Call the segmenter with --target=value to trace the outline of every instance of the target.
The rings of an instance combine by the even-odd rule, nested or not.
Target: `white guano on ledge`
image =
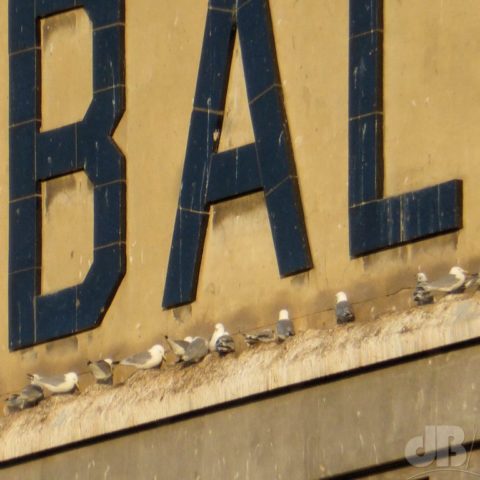
[[[202,363],[187,368],[163,366],[159,371],[136,372],[123,384],[112,387],[93,385],[77,396],[51,397],[35,408],[0,419],[0,462],[160,420],[166,419],[188,412],[311,380],[317,379],[475,338],[480,336],[480,296],[466,298],[462,295],[456,298],[445,299],[434,305],[412,309],[406,312],[386,315],[372,322],[346,325],[329,330],[310,330],[300,333],[282,344],[266,344],[244,351],[239,355],[222,358],[210,354]]]

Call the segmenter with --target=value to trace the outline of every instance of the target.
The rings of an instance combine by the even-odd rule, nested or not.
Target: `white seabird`
[[[287,309],[282,309],[279,313],[279,318],[276,326],[277,336],[278,341],[284,341],[287,337],[296,335],[293,324],[289,318],[289,313]]]
[[[221,355],[225,355],[231,353],[235,351],[235,344],[233,338],[222,323],[217,323],[209,343],[209,349],[211,352],[216,351]]]
[[[208,345],[210,353],[216,351],[216,343],[219,338],[226,333],[225,326],[221,323],[217,323],[216,325],[215,323],[215,328],[211,338]]]
[[[256,333],[242,333],[248,346],[254,345],[258,343],[267,343],[271,342],[275,340],[273,330],[267,329]]]
[[[355,317],[350,304],[347,297],[346,292],[341,291],[336,294],[336,305],[335,309],[337,324],[343,324],[351,322],[355,319]]]
[[[194,337],[187,347],[186,347],[184,355],[182,357],[185,366],[191,364],[200,362],[209,352],[209,346],[207,340],[201,337]]]
[[[160,366],[161,363],[165,356],[165,350],[163,346],[159,344],[156,344],[147,351],[138,353],[123,359],[118,363],[121,365],[130,366],[134,367],[138,369],[149,369],[154,368]]]
[[[46,389],[53,393],[69,393],[77,389],[78,389],[78,377],[77,373],[73,372],[68,372],[68,373],[59,375],[49,376],[45,376],[38,374],[27,374],[31,380],[31,384],[34,385],[45,388]]]
[[[87,364],[90,370],[95,378],[97,383],[102,384],[112,385],[113,381],[113,371],[112,367],[113,363],[113,359],[108,358],[97,361],[88,361]]]
[[[459,293],[463,292],[467,278],[468,272],[458,266],[453,266],[450,270],[449,274],[427,283],[424,285],[425,290],[432,292],[439,291],[437,292],[454,293]]]
[[[419,272],[417,275],[416,287],[412,295],[415,303],[420,306],[422,305],[433,304],[434,300],[432,293],[426,289],[428,283],[428,279],[425,273]]]

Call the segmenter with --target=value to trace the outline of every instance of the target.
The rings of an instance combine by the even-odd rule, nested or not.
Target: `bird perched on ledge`
[[[194,337],[188,336],[181,340],[173,340],[166,336],[166,339],[172,351],[176,355],[177,359],[176,362],[182,361],[186,350],[188,346],[192,341]]]
[[[26,385],[19,394],[13,394],[8,397],[6,401],[6,406],[5,413],[7,414],[33,407],[37,405],[44,398],[44,394],[42,388],[36,385]]]
[[[130,366],[134,367],[138,369],[149,369],[159,367],[161,363],[165,356],[165,350],[163,346],[159,344],[156,344],[147,351],[138,353],[126,358],[125,358],[118,362],[113,362],[114,364],[118,364],[126,366]]]
[[[30,408],[37,405],[40,401],[44,399],[44,394],[43,390],[40,386],[36,385],[27,385],[22,389],[20,393],[20,397],[23,402],[23,408]]]
[[[337,324],[343,324],[351,322],[355,319],[355,317],[347,298],[346,293],[341,291],[336,294],[336,305],[335,309]]]
[[[215,326],[214,331],[212,335],[208,344],[209,351],[212,352],[216,351],[216,343],[219,338],[225,333],[225,328],[223,324],[218,322]]]
[[[279,313],[279,318],[277,322],[276,328],[277,336],[278,341],[282,342],[283,341],[290,336],[294,336],[295,332],[293,324],[289,318],[289,313],[287,309],[282,309]]]
[[[184,355],[182,357],[184,367],[185,366],[200,362],[209,352],[209,345],[206,339],[199,337],[194,337],[190,343],[186,346]]]
[[[268,330],[263,330],[257,333],[253,333],[245,334],[247,333],[242,333],[248,346],[251,346],[260,343],[268,343],[274,341],[275,339],[273,330],[266,329]]]
[[[225,355],[231,353],[235,351],[235,344],[233,338],[228,331],[227,331],[222,323],[217,323],[213,334],[209,343],[209,351],[215,351],[221,355]]]
[[[39,386],[44,388],[55,394],[70,393],[78,389],[78,377],[77,373],[73,372],[68,372],[68,373],[59,375],[49,376],[45,376],[37,374],[26,374],[31,380],[31,384]]]
[[[112,359],[107,358],[96,362],[88,361],[87,364],[90,370],[95,378],[97,383],[100,384],[112,385],[113,381],[113,371],[112,367],[113,363]]]
[[[428,280],[423,286],[424,289],[429,292],[443,292],[451,294],[455,294],[462,293],[465,289],[465,284],[467,280],[468,272],[458,266],[455,266],[450,269],[449,274],[446,275],[430,282]]]
[[[427,290],[428,279],[425,273],[419,272],[417,275],[417,281],[415,289],[412,296],[415,303],[419,306],[430,304],[434,303],[434,299],[431,291]]]

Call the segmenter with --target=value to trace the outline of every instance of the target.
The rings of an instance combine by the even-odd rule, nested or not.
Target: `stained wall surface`
[[[432,0],[428,2],[385,0],[384,43],[385,165],[385,195],[394,195],[453,179],[463,180],[463,228],[458,231],[354,259],[350,258],[348,218],[348,129],[349,29],[347,0],[270,0],[276,50],[313,266],[308,272],[280,279],[263,192],[215,204],[211,207],[195,303],[165,311],[162,302],[207,11],[207,1],[175,0],[127,0],[125,29],[126,73],[126,109],[113,138],[125,155],[127,187],[126,218],[126,274],[99,328],[14,352],[8,348],[9,162],[15,160],[9,155],[8,2],[0,3],[0,84],[0,238],[0,365],[0,395],[22,387],[26,371],[59,372],[72,369],[84,373],[87,358],[118,357],[150,347],[167,335],[180,338],[188,334],[209,335],[215,323],[221,321],[234,333],[274,325],[279,308],[288,308],[298,330],[334,327],[334,293],[345,289],[355,305],[358,322],[367,322],[387,311],[408,309],[416,271],[423,270],[433,277],[458,264],[475,271],[480,266],[477,242],[480,232],[480,218],[477,214],[480,138],[477,132],[477,110],[480,98],[480,67],[476,61],[480,43],[478,6],[476,0]],[[42,290],[50,292],[82,281],[92,260],[93,210],[89,182],[79,175],[46,182],[42,190],[43,238]],[[91,60],[91,26],[82,9],[42,20],[42,129],[55,128],[82,118],[91,96],[88,65]],[[239,45],[235,47],[219,150],[225,150],[253,141]],[[76,75],[72,69],[72,64],[85,66]]]

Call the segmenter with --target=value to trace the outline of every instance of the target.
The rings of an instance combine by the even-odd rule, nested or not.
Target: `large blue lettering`
[[[94,327],[100,322],[114,295],[125,272],[125,159],[114,143],[111,137],[125,109],[124,20],[124,0],[9,0],[10,103],[10,223],[9,280],[9,346],[13,350],[57,338]],[[84,8],[93,23],[93,99],[83,121],[50,131],[41,132],[40,91],[41,84],[39,35],[37,31],[39,18],[78,7]],[[48,295],[40,295],[41,261],[41,238],[40,181],[82,170],[86,172],[94,187],[94,261],[83,283]]]
[[[350,255],[356,257],[423,238],[456,230],[462,228],[462,180],[455,180],[396,196],[383,198],[383,62],[383,0],[350,0],[350,25],[349,150],[349,191]]]
[[[286,276],[310,269],[312,265],[289,132],[284,108],[268,0],[210,0],[209,4],[184,168],[162,306],[169,308],[194,301],[210,205],[213,203],[258,191],[264,191],[280,274]],[[255,143],[221,153],[217,152],[223,117],[228,78],[236,29],[239,32],[248,98],[255,139]]]

